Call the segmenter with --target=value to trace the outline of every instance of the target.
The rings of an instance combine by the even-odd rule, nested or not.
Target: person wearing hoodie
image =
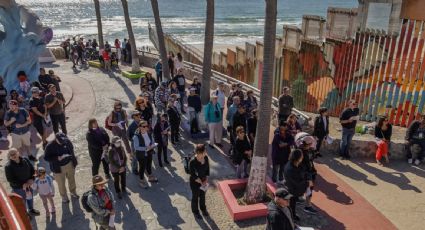
[[[278,188],[275,193],[274,199],[268,204],[267,209],[268,209],[267,220],[266,230],[295,230],[297,227],[292,217],[291,211],[289,207],[290,200],[292,196],[286,189],[282,188]]]
[[[292,216],[295,221],[299,221],[300,219],[296,214],[296,202],[298,201],[298,197],[302,196],[306,192],[308,185],[312,186],[312,182],[307,180],[305,176],[306,172],[302,164],[303,160],[303,152],[297,148],[296,150],[292,151],[289,158],[289,162],[286,165],[284,171],[285,180],[285,184],[289,192],[292,196],[290,199],[290,208],[292,212]]]

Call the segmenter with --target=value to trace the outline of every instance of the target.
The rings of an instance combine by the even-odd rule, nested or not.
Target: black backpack
[[[92,194],[92,191],[91,190],[84,192],[81,198],[81,203],[83,207],[86,211],[86,212],[90,212],[89,213],[93,212],[93,210],[88,204],[88,196]]]
[[[187,174],[190,174],[190,167],[189,169],[190,162],[195,154],[193,152],[192,154],[188,154],[183,157],[183,161],[184,169]]]

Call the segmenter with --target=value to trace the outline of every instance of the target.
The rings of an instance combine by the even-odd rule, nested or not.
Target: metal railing
[[[1,185],[0,186],[0,229],[21,230],[22,230],[26,229],[25,225],[15,206],[9,196]]]

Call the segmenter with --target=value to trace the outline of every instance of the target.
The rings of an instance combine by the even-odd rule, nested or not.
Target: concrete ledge
[[[100,62],[96,60],[97,61],[88,61],[89,66],[91,67],[98,68],[102,68],[103,67],[101,63]]]
[[[122,76],[130,79],[138,79],[144,77],[145,77],[146,72],[142,71],[138,73],[132,73],[129,71],[122,71]]]
[[[227,180],[218,182],[218,187],[222,195],[226,205],[233,220],[236,221],[248,219],[252,218],[263,217],[267,215],[267,204],[261,203],[250,205],[242,205],[244,206],[239,205],[232,191],[233,190],[245,188],[247,184],[247,179],[234,179],[232,180]],[[272,193],[274,193],[276,189],[273,184],[268,181],[267,184],[267,190]]]

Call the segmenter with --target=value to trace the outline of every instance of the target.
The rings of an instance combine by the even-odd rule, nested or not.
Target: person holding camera
[[[54,133],[58,133],[59,131],[59,124],[61,127],[61,129],[64,134],[67,134],[66,121],[64,110],[65,104],[65,100],[63,94],[60,92],[56,91],[56,86],[53,84],[49,84],[48,88],[50,93],[46,95],[45,99],[45,103],[48,109],[52,122]]]
[[[208,125],[209,133],[209,146],[214,149],[214,144],[215,144],[220,147],[221,147],[222,133],[223,132],[222,127],[222,118],[221,107],[219,103],[218,102],[217,95],[213,94],[212,96],[211,94],[211,101],[205,106],[205,110],[204,112],[205,116],[205,120]]]

